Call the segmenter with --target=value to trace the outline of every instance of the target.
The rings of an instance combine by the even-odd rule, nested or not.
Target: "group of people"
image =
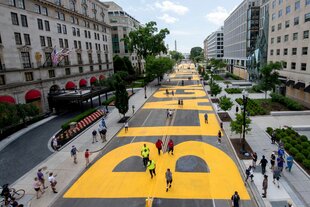
[[[43,172],[44,168],[39,168],[37,172],[37,176],[34,179],[33,187],[36,192],[36,198],[38,199],[45,193],[45,189],[49,188],[47,187],[45,183],[45,178]],[[49,172],[48,181],[49,183],[53,193],[57,193],[56,188],[57,182],[55,177],[58,176],[52,172]]]
[[[19,204],[16,200],[11,194],[11,189],[9,188],[9,184],[4,184],[2,187],[1,196],[4,197],[4,204],[5,206],[18,207],[24,207],[24,205],[23,204]]]
[[[103,142],[101,143],[106,142],[106,138],[107,128],[104,118],[100,121],[99,125],[98,130],[100,137],[102,141]],[[97,137],[97,131],[94,129],[92,132],[92,143],[98,142]]]
[[[169,91],[170,90],[166,89],[166,95],[169,95]],[[174,95],[174,91],[172,89],[171,94],[173,97]]]
[[[142,146],[141,153],[142,159],[144,167],[148,169],[150,173],[151,177],[152,180],[153,176],[156,176],[156,164],[154,160],[150,159],[150,151],[149,147],[145,144]],[[172,173],[169,168],[168,168],[165,174],[167,186],[166,187],[166,191],[167,193],[170,187],[171,189],[172,179]],[[156,147],[158,151],[158,155],[160,155],[163,147],[163,143],[162,140],[158,139],[155,144]],[[169,154],[173,155],[174,149],[174,143],[171,138],[168,143],[168,154]]]

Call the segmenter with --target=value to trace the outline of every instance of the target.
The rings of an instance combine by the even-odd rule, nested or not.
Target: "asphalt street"
[[[228,143],[224,139],[222,144],[218,144],[216,135],[219,129],[219,124],[214,115],[210,115],[210,123],[208,127],[202,126],[201,119],[197,118],[203,113],[214,113],[210,107],[211,103],[199,103],[197,108],[206,106],[207,110],[194,110],[176,109],[172,118],[167,118],[167,110],[163,106],[167,100],[171,101],[177,106],[178,96],[184,100],[184,107],[192,107],[185,104],[197,99],[207,99],[206,95],[201,96],[202,85],[199,91],[176,89],[175,96],[165,97],[161,91],[149,98],[147,102],[157,107],[150,109],[144,108],[129,120],[129,130],[127,134],[122,131],[111,140],[104,150],[101,157],[73,183],[68,188],[65,194],[54,203],[54,207],[65,207],[69,206],[80,207],[88,206],[93,207],[129,207],[145,207],[145,199],[149,196],[154,198],[153,206],[170,207],[174,206],[179,207],[185,206],[200,207],[231,206],[230,198],[236,189],[240,189],[242,207],[256,206],[250,197],[245,187],[235,164],[236,160]],[[156,160],[157,177],[150,179],[150,175],[143,166],[140,151],[143,143],[147,143],[151,150],[150,158]],[[158,156],[154,144],[159,138],[163,140],[165,153],[168,140],[172,139],[175,144],[175,156],[166,154]],[[171,78],[171,82],[165,84],[173,86],[180,86],[183,77],[185,86],[197,87],[197,80],[187,80],[193,70],[189,73],[185,71],[176,75],[175,79]],[[171,190],[166,192],[164,173],[167,166],[172,169],[174,178]],[[182,134],[183,130],[197,135],[156,135],[160,129],[165,127],[177,134]],[[210,130],[210,135],[199,135],[206,133],[205,129]],[[219,175],[214,175],[215,171]]]

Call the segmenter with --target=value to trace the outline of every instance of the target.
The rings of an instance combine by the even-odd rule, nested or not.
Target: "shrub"
[[[289,109],[291,110],[295,110],[299,111],[304,109],[303,108],[302,105],[295,101],[287,97],[281,95],[279,94],[273,93],[271,94],[270,94],[272,102],[276,102],[280,103],[284,105]]]
[[[303,148],[304,149],[305,149],[309,148],[310,144],[309,142],[302,142],[301,144]]]
[[[310,152],[308,149],[302,149],[301,152],[306,158],[309,156]]]
[[[63,130],[65,130],[69,129],[69,124],[72,122],[78,122],[86,117],[91,114],[97,111],[97,109],[95,109],[91,108],[93,109],[89,109],[80,114],[76,116],[70,120],[66,122],[66,123],[61,126]]]
[[[305,142],[309,140],[308,139],[307,136],[303,135],[299,137],[299,138],[301,142]]]
[[[302,145],[298,144],[296,146],[295,144],[295,148],[300,152],[303,148]]]
[[[291,143],[294,147],[295,146],[299,143],[295,140],[291,139]]]
[[[106,106],[110,104],[111,102],[115,101],[116,97],[114,96],[111,97],[106,100],[102,102],[102,105]]]
[[[222,83],[227,84],[231,84],[231,82],[229,81],[225,81]]]
[[[267,127],[266,132],[271,136],[273,132],[273,128],[271,127]]]
[[[297,153],[295,157],[295,159],[299,162],[301,162],[305,159],[307,158],[301,153]]]
[[[248,98],[247,106],[246,109],[250,114],[251,115],[255,116],[256,115],[263,115],[267,114],[267,111],[263,108],[262,108],[258,102],[252,99]],[[241,98],[237,98],[236,101],[239,105],[243,105],[243,100]]]
[[[295,156],[298,152],[298,151],[295,147],[291,147],[289,150],[289,153],[293,156]],[[294,146],[293,144],[292,146]]]
[[[288,149],[292,148],[292,145],[288,143],[285,143],[284,146],[285,150],[290,150]]]
[[[226,88],[225,91],[229,94],[235,94],[242,93],[242,90],[238,88]]]
[[[215,80],[219,80],[217,81],[221,80],[224,80],[224,78],[218,75],[214,75],[211,77]]]
[[[310,170],[310,159],[304,159],[302,162],[302,163],[305,167],[306,169]]]
[[[204,77],[204,80],[209,80],[209,76],[210,75],[206,74],[202,77]]]

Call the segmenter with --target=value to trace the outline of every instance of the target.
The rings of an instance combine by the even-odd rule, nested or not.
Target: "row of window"
[[[15,39],[16,45],[22,45],[23,41],[22,43],[22,37],[21,33],[14,33],[14,37]],[[23,34],[24,38],[25,45],[31,45],[30,36],[29,34]]]
[[[300,8],[301,3],[300,3],[301,1],[300,0],[296,0],[295,3],[295,10],[299,10]],[[272,4],[272,8],[273,10],[276,6],[276,0],[273,0]],[[305,4],[304,4],[305,6],[310,5],[310,0],[305,0]],[[283,2],[283,0],[278,0],[278,5],[281,5]]]
[[[304,22],[306,22],[310,21],[310,13],[306,13],[304,16]],[[275,18],[275,13],[273,13],[272,16],[272,20],[276,19]],[[299,18],[295,18],[294,21],[294,23],[297,19],[298,23],[296,24],[299,24]],[[287,21],[288,23],[290,22],[288,21]],[[288,26],[289,28],[289,25]]]
[[[303,30],[303,39],[308,39],[309,37],[309,30],[305,30],[304,32]],[[298,40],[298,32],[294,33],[292,35],[292,40],[294,41]],[[288,42],[289,40],[289,34],[285,34],[287,35],[284,35],[284,39],[283,40],[284,42]],[[281,43],[281,36],[277,36],[276,41],[277,39],[277,43]],[[271,39],[271,44],[274,44],[275,40],[275,39],[273,36]]]
[[[307,64],[305,63],[301,63],[300,66],[300,70],[302,71],[306,71],[307,69]],[[296,66],[297,66],[296,62],[291,62],[291,66],[289,67],[293,70],[296,70]],[[287,62],[283,62],[283,64],[282,62],[283,68],[287,69]]]
[[[308,55],[308,47],[302,47],[301,50],[301,55]],[[297,48],[292,48],[291,53],[291,55],[297,55]],[[283,54],[284,56],[288,55],[288,48],[284,48],[283,50]],[[272,56],[274,55],[274,51],[272,48],[270,51],[270,55]],[[280,49],[277,49],[276,51],[276,55],[280,55]]]
[[[40,36],[40,43],[42,47],[47,47],[45,46],[52,47],[52,38],[50,37]],[[46,38],[46,42],[45,40]],[[47,41],[47,45],[46,43]]]

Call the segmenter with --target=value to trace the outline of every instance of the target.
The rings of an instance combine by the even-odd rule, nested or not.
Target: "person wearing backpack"
[[[73,160],[74,164],[77,164],[77,153],[78,151],[74,145],[73,144],[71,151],[71,157],[73,157]]]
[[[248,178],[250,178],[252,183],[253,181],[253,177],[254,177],[253,173],[252,166],[249,166],[246,170],[246,177],[245,182],[247,182]]]

